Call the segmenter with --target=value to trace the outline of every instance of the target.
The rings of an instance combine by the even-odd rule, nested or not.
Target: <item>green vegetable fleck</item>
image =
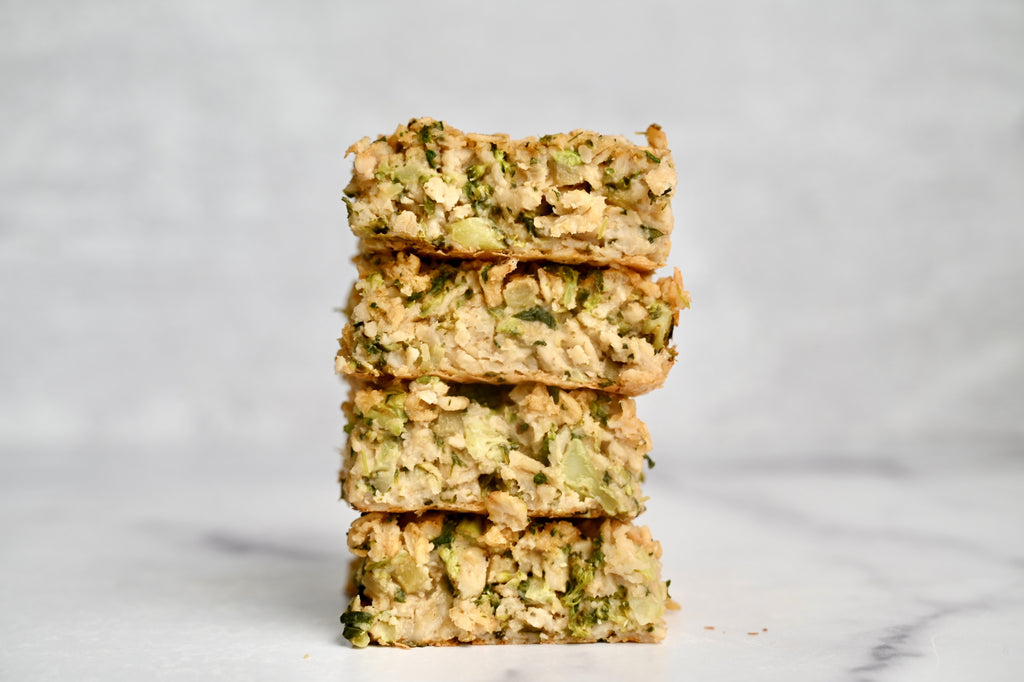
[[[441,269],[437,275],[431,281],[431,285],[425,295],[432,296],[442,293],[455,279],[457,272],[455,268],[445,265]]]
[[[541,305],[536,305],[532,307],[514,314],[515,318],[526,321],[536,321],[544,324],[553,330],[557,328],[557,323],[552,313]]]
[[[369,637],[366,633],[374,619],[373,615],[365,612],[351,610],[351,606],[350,609],[340,616],[340,621],[345,627],[343,631],[343,636],[351,642],[356,648],[364,648],[369,642]]]
[[[521,212],[518,217],[519,221],[522,222],[528,234],[533,237],[538,237],[535,225],[535,214],[528,212]]]
[[[649,243],[653,243],[655,239],[659,238],[665,235],[663,231],[643,225],[641,227],[643,230]]]
[[[618,501],[612,493],[603,474],[599,474],[585,447],[579,439],[572,439],[566,449],[563,459],[563,469],[566,485],[582,496],[595,499],[607,515],[614,516],[620,512]]]
[[[563,304],[567,309],[572,309],[576,302],[576,297],[578,288],[579,272],[573,268],[562,266],[560,272],[563,282],[564,287]]]
[[[419,132],[419,138],[422,144],[427,144],[434,140],[433,139],[432,130],[436,129],[444,131],[443,122],[439,121],[435,121],[422,127]]]
[[[605,396],[598,396],[590,405],[590,413],[592,417],[606,427],[610,416],[610,399]]]
[[[441,534],[432,540],[432,544],[435,548],[450,545],[454,539],[455,521],[451,519],[447,519],[444,523]]]
[[[510,165],[507,160],[507,155],[505,151],[498,149],[496,145],[492,143],[492,151],[495,158],[498,162],[502,173],[506,173],[510,170]]]
[[[501,250],[505,248],[505,244],[489,220],[481,217],[469,217],[453,223],[450,227],[450,237],[453,242],[472,249],[488,251]]]
[[[551,155],[558,164],[568,167],[575,167],[581,165],[583,162],[578,152],[570,149],[571,150],[562,150],[552,151]]]

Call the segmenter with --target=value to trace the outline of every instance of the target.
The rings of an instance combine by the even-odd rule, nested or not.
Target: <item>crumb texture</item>
[[[337,372],[368,378],[387,376],[410,379],[429,374],[460,382],[510,383],[537,382],[564,388],[591,388],[624,395],[639,395],[662,385],[676,357],[670,342],[680,309],[690,305],[680,274],[656,280],[626,269],[544,264],[534,262],[440,261],[407,253],[362,255],[357,261],[360,274],[349,301],[348,317],[336,363]]]
[[[349,434],[341,476],[344,498],[359,511],[415,511],[427,508],[486,514],[491,512],[536,517],[601,516],[632,518],[644,510],[641,488],[644,460],[651,448],[649,431],[637,416],[634,399],[585,389],[566,390],[530,383],[508,386],[453,384],[428,376],[416,380],[355,387],[344,408],[348,416]]]
[[[672,228],[671,198],[676,186],[676,169],[660,127],[648,127],[646,146],[633,144],[625,138],[582,130],[519,140],[503,135],[467,134],[439,121],[423,117],[398,127],[391,135],[357,141],[347,152],[354,155],[354,176],[344,192],[350,226],[367,250],[410,249],[421,253],[473,259],[506,256],[527,260],[626,266],[641,271],[651,271],[666,264]]]
[[[661,578],[660,545],[652,539],[647,528],[611,519],[570,521],[533,520],[520,532],[482,519],[477,516],[428,512],[420,516],[369,513],[356,520],[349,532],[349,547],[358,558],[354,572],[356,593],[342,619],[346,637],[359,647],[371,644],[410,646],[466,643],[561,643],[611,641],[655,642],[664,638],[664,613],[668,590]]]

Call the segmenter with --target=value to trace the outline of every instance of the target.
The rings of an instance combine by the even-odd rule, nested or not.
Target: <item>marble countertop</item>
[[[890,460],[787,459],[762,456],[720,464],[677,465],[649,483],[650,508],[641,518],[663,544],[665,571],[681,610],[669,613],[669,635],[662,644],[353,650],[340,636],[341,589],[346,568],[344,530],[352,516],[325,480],[226,481],[151,481],[132,488],[85,480],[51,483],[5,479],[0,496],[0,533],[4,536],[0,668],[5,679],[285,679],[562,680],[566,679],[865,680],[1013,680],[1024,665],[1024,650],[1019,645],[1024,612],[1023,464],[1013,459],[985,459],[952,467],[923,455],[913,465]]]

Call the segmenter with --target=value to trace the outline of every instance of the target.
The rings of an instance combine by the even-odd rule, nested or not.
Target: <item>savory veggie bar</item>
[[[690,304],[678,270],[673,277],[655,280],[624,269],[509,261],[439,261],[401,252],[397,254],[366,254],[357,259],[360,277],[354,286],[336,364],[337,372],[369,378],[387,375],[410,380],[429,373],[452,381],[503,383],[533,381],[564,388],[588,388],[626,395],[639,395],[662,384],[676,357],[669,341],[680,310]]]
[[[400,512],[436,509],[494,515],[524,524],[527,517],[608,516],[630,519],[644,510],[641,488],[645,458],[649,464],[650,438],[647,427],[636,417],[635,402],[630,398],[583,389],[569,391],[533,383],[505,386],[448,383],[430,375],[415,380],[378,385],[358,384],[346,405],[348,438],[341,475],[343,496],[356,510]]]
[[[341,619],[345,637],[358,647],[372,643],[401,646],[458,644],[559,643],[606,641],[656,642],[665,636],[663,616],[668,597],[667,585],[661,578],[661,548],[646,528],[610,519],[569,521],[533,519],[520,531],[493,523],[479,516],[428,512],[421,515],[365,514],[352,524],[348,537],[349,548],[357,557],[354,575],[354,595]]]
[[[519,259],[600,265],[619,265],[648,272],[666,264],[673,224],[670,200],[676,185],[676,170],[662,130],[653,124],[647,131],[648,146],[635,145],[622,137],[582,131],[515,140],[506,135],[469,134],[426,117],[399,126],[392,135],[359,140],[347,152],[354,155],[354,172],[344,196],[351,228],[367,250],[409,249],[427,254],[463,258],[514,257]]]

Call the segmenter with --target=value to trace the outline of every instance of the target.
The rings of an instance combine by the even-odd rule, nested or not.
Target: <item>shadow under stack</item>
[[[350,226],[359,239],[358,276],[350,297],[335,370],[349,378],[347,442],[340,476],[343,497],[363,515],[353,523],[347,538],[354,556],[354,593],[341,620],[351,643],[408,646],[484,643],[659,641],[665,634],[666,583],[661,578],[660,545],[633,519],[645,509],[641,488],[652,442],[647,427],[637,416],[633,397],[661,386],[676,356],[669,342],[680,311],[690,304],[679,273],[656,280],[652,271],[666,264],[673,222],[670,202],[677,178],[664,133],[654,124],[646,130],[647,146],[586,131],[517,140],[501,135],[468,134],[424,117],[398,127],[393,134],[354,143],[354,175],[344,194]]]

